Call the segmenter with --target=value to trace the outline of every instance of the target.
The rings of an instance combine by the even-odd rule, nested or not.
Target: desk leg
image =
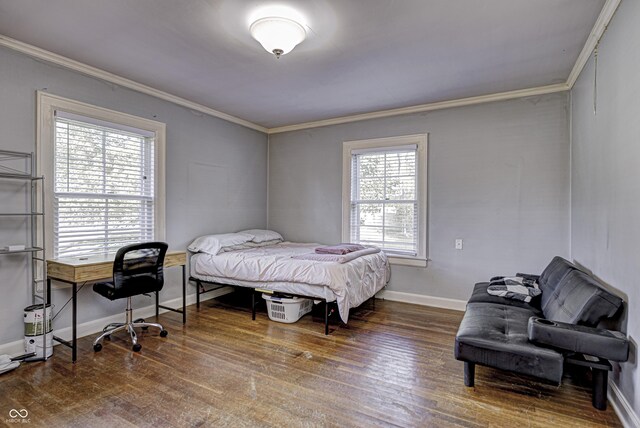
[[[186,324],[186,265],[182,265],[182,291],[183,303],[182,308],[183,314],[182,312],[183,318],[183,324]]]
[[[159,299],[159,292],[156,292],[156,319],[159,315],[159,308],[160,308],[175,312],[182,313],[183,324],[186,324],[186,281],[187,283],[186,276],[186,264],[182,264],[182,309],[165,306],[160,304]]]
[[[75,363],[77,359],[77,283],[73,281],[72,286],[73,290],[72,291],[72,362]]]

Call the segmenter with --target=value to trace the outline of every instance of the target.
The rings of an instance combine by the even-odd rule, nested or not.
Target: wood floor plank
[[[165,426],[296,427],[393,427],[552,427],[621,427],[613,410],[599,411],[592,408],[588,381],[566,377],[561,387],[538,382],[534,379],[478,366],[475,389],[463,385],[462,363],[453,359],[453,340],[462,316],[460,312],[378,300],[374,310],[369,302],[352,312],[348,326],[332,321],[330,336],[323,335],[321,311],[290,325],[270,321],[263,310],[253,322],[242,295],[231,295],[203,303],[200,310],[189,306],[187,326],[182,325],[180,314],[166,313],[158,319],[170,333],[166,339],[148,331],[141,334],[142,351],[134,354],[126,337],[114,336],[99,353],[93,353],[91,338],[80,339],[78,363],[70,364],[70,351],[58,345],[53,358],[43,363],[25,363],[17,370],[0,376],[0,425],[12,408],[28,409],[31,426],[74,427],[158,427]]]

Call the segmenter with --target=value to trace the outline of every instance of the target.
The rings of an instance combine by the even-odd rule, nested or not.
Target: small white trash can
[[[35,352],[36,356],[25,359],[25,361],[35,360],[44,358],[44,348],[46,344],[46,358],[52,357],[53,351],[53,336],[51,319],[52,315],[52,308],[50,304],[46,304],[46,309],[40,304],[28,306],[24,310],[24,347],[25,353],[30,353]],[[42,336],[46,333],[46,337]],[[46,312],[46,320],[45,319],[45,312]]]

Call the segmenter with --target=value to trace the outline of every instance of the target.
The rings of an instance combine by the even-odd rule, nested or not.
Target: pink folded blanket
[[[342,243],[337,245],[331,246],[319,247],[315,249],[315,253],[320,254],[326,254],[343,255],[358,251],[365,249],[365,247],[361,245],[357,244],[346,243]]]
[[[292,259],[325,262],[336,262],[342,264],[363,256],[380,252],[380,248],[370,247],[363,247],[363,249],[358,251],[354,251],[350,253],[342,255],[343,254],[325,254],[309,253],[293,256],[292,255]]]

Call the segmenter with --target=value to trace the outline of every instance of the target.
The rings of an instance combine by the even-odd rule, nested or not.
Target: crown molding
[[[71,70],[115,84],[142,93],[215,117],[255,130],[265,133],[268,132],[267,128],[256,124],[197,103],[148,86],[103,70],[31,45],[0,35],[0,45],[42,60],[67,68]]]
[[[574,85],[580,74],[590,57],[598,42],[603,35],[620,4],[622,0],[607,0],[602,9],[581,52],[578,57],[567,79],[567,86],[571,89]]]
[[[512,99],[568,91],[572,89],[576,81],[591,55],[596,45],[606,30],[622,0],[606,0],[600,13],[565,83],[504,92],[426,104],[408,107],[340,117],[329,119],[271,128],[268,129],[268,135],[286,132],[372,119],[451,108]]]
[[[393,116],[424,112],[479,104],[525,97],[541,95],[567,91],[571,89],[564,83],[510,91],[478,96],[445,101],[400,108],[393,109],[340,117],[273,128],[268,129],[269,135],[273,134],[325,126],[334,125]]]
[[[146,94],[215,117],[270,135],[279,133],[380,118],[445,109],[547,94],[571,90],[593,51],[597,43],[603,35],[622,0],[606,0],[604,5],[566,81],[567,82],[550,85],[471,97],[366,113],[308,122],[272,128],[268,128],[197,103],[85,64],[40,48],[7,37],[0,34],[0,45],[48,62]]]
[[[570,91],[590,57],[595,47],[607,28],[622,0],[606,0],[600,13],[565,83],[551,85],[491,94],[414,106],[341,117],[278,127],[268,128],[268,135],[318,127],[334,125],[406,114],[432,111],[449,108],[466,106],[478,104],[553,93],[558,92]]]

